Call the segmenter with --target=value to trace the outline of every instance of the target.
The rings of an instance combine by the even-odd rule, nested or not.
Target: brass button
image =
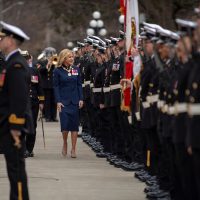
[[[157,90],[157,93],[160,93],[160,90]]]
[[[190,102],[193,103],[195,102],[195,98],[191,96],[190,98]]]
[[[167,94],[166,90],[163,94],[164,94],[165,97]]]
[[[191,84],[193,85],[192,86],[195,91],[198,87],[198,84],[195,82]]]
[[[190,90],[188,88],[186,91],[185,89],[185,93],[188,97],[190,94]]]
[[[173,97],[169,94],[168,97],[170,99]]]

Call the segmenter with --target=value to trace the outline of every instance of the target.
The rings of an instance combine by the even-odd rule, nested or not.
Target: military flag
[[[126,47],[127,53],[130,53],[132,47],[136,47],[138,46],[139,38],[139,17],[138,4],[138,0],[126,0],[126,6],[125,10],[126,10],[125,18],[125,22],[126,40]]]
[[[133,48],[137,48],[139,39],[139,17],[138,4],[138,0],[120,0],[120,10],[122,15],[123,13],[125,17],[124,28],[126,35],[126,47],[127,55],[129,56],[131,53],[131,49]],[[130,111],[131,96],[130,95],[130,88],[123,87],[123,93],[121,109],[125,111]],[[125,63],[124,78],[129,79],[131,79],[133,75],[133,62],[126,59]]]

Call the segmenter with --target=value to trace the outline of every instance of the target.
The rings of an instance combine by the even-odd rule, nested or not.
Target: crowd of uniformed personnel
[[[199,131],[200,121],[199,70],[200,56],[199,52],[200,46],[200,27],[199,10],[196,8],[197,20],[195,21],[176,19],[176,23],[178,28],[178,32],[174,32],[165,29],[155,24],[144,23],[141,29],[139,46],[133,49],[128,57],[124,47],[125,35],[122,31],[119,37],[102,40],[95,36],[88,36],[83,43],[78,42],[78,47],[75,51],[76,63],[80,68],[82,73],[82,80],[84,95],[84,108],[81,112],[81,121],[83,128],[82,139],[89,144],[96,153],[97,157],[106,157],[110,164],[128,171],[136,171],[134,176],[148,185],[144,191],[149,199],[178,199],[182,200],[187,199],[200,199],[200,138]],[[131,103],[132,123],[129,123],[128,117],[130,113],[120,109],[122,101],[122,92],[124,87],[131,88],[132,105]],[[132,60],[134,64],[132,79],[124,79],[126,64]]]
[[[200,65],[200,11],[196,8],[197,20],[192,21],[176,19],[178,33],[167,30],[155,24],[143,23],[139,39],[139,47],[133,47],[128,54],[125,49],[126,34],[121,30],[117,38],[102,39],[96,36],[89,36],[82,42],[77,42],[78,47],[73,49],[75,60],[74,64],[80,68],[84,98],[84,106],[80,111],[80,116],[82,128],[82,138],[96,153],[96,157],[106,158],[108,162],[116,167],[129,171],[136,171],[134,176],[148,185],[144,191],[149,199],[176,200],[200,200],[200,136],[199,132],[200,124]],[[33,150],[36,138],[36,131],[39,109],[41,113],[40,121],[44,115],[47,122],[56,120],[56,107],[53,90],[53,71],[56,66],[57,57],[55,48],[48,47],[42,52],[33,68],[32,56],[26,51],[20,51],[21,55],[25,58],[29,66],[29,72],[31,76],[31,82],[29,86],[29,94],[32,112],[33,124],[28,124],[28,130],[33,133],[26,136],[24,157],[34,157]],[[127,88],[131,88],[131,110],[121,110],[124,96],[123,91]],[[129,63],[133,72],[130,79],[125,78]],[[0,85],[3,76],[1,72]]]

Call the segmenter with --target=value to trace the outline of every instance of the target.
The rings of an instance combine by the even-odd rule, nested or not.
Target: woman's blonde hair
[[[66,58],[71,54],[72,54],[74,53],[70,50],[68,49],[64,49],[59,53],[57,67],[61,67],[65,59]]]

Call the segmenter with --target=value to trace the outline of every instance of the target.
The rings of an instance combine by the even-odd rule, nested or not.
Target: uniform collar
[[[11,56],[17,52],[20,52],[18,51],[20,50],[16,49],[12,51],[6,56],[5,61],[9,61],[8,60]]]

